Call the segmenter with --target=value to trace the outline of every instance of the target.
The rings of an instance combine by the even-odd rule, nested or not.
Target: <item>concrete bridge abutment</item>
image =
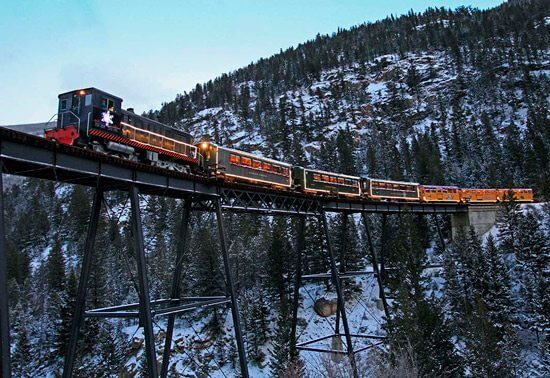
[[[494,205],[470,205],[468,208],[468,212],[462,213],[456,213],[451,216],[452,238],[455,239],[461,229],[467,232],[472,226],[476,233],[480,237],[491,229],[496,223],[497,215],[500,209],[499,203]]]

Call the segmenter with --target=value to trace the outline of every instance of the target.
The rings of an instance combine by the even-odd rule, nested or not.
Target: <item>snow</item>
[[[414,29],[419,31],[425,29],[428,25],[441,24],[441,26],[445,27],[449,27],[450,22],[446,19],[438,21],[437,21],[433,23],[417,25]]]
[[[223,108],[219,107],[215,107],[213,108],[208,108],[201,111],[197,113],[197,116],[200,118],[217,115],[219,113],[223,111]]]
[[[355,284],[362,288],[362,292],[346,298],[346,311],[351,332],[357,334],[366,334],[380,336],[384,336],[385,332],[381,329],[383,322],[383,312],[378,301],[378,286],[374,273],[364,276],[353,278]],[[305,283],[300,290],[301,302],[298,313],[298,325],[297,329],[298,343],[333,334],[336,316],[326,318],[319,317],[312,308],[315,300],[323,297],[327,299],[336,298],[335,292],[326,292],[324,284],[320,281],[310,282]],[[184,352],[172,352],[171,364],[176,364],[178,372],[182,374],[195,372],[200,361],[190,362],[190,353],[185,351],[197,351],[196,341],[199,340],[199,331],[205,327],[209,320],[208,316],[198,317],[191,315],[176,318],[172,347]],[[128,343],[142,344],[144,339],[143,330],[136,323],[123,328],[123,332],[128,339]],[[302,351],[300,354],[308,370],[313,371],[319,368],[320,360],[319,353],[315,352]],[[156,319],[154,326],[154,331],[157,341],[157,352],[161,353],[164,343],[164,339],[158,335],[165,332],[166,326],[165,319]],[[213,362],[210,367],[218,370],[211,373],[211,377],[221,377],[232,376],[234,371],[230,363],[219,367]],[[269,364],[262,368],[249,362],[249,372],[252,377],[269,377]],[[224,314],[225,333],[230,339],[234,331],[230,310],[226,310]],[[132,356],[126,361],[125,366],[128,371],[136,369],[140,363],[143,351],[136,355]],[[354,349],[371,344],[368,340],[359,338],[353,338]],[[331,338],[311,345],[326,349],[331,349]],[[276,321],[273,315],[270,328],[271,334],[275,334]],[[265,345],[265,353],[269,357],[269,346]],[[201,352],[208,353],[212,347],[208,347]],[[342,335],[343,344],[345,349],[345,339]],[[372,268],[364,270],[372,272]],[[162,356],[158,354],[159,361]]]
[[[382,82],[374,82],[369,84],[367,88],[367,92],[371,95],[372,101],[376,102],[382,98],[386,95],[387,89],[386,83]]]

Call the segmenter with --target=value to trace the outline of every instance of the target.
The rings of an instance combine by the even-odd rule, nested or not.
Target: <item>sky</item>
[[[449,0],[445,1],[401,0],[161,0],[154,1],[28,0],[17,1],[0,0],[0,125],[45,122],[53,116],[57,108],[57,94],[76,89],[94,86],[124,99],[123,107],[134,107],[137,112],[160,108],[161,104],[175,98],[176,94],[191,90],[194,86],[246,65],[262,57],[268,57],[280,51],[313,38],[319,33],[330,34],[338,29],[405,13],[411,10],[422,11],[429,7],[455,8],[461,6],[488,8],[500,4],[503,0]]]

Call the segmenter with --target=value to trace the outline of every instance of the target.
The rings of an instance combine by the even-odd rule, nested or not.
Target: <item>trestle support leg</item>
[[[368,222],[367,214],[362,212],[362,217],[366,233],[371,259],[379,288],[379,297],[382,302],[387,324],[389,324],[390,319],[390,315],[382,277],[381,275],[377,257],[375,251]]]
[[[145,347],[148,374],[150,378],[154,378],[158,377],[158,372],[155,345],[151,308],[151,302],[149,292],[143,234],[141,215],[139,204],[139,191],[134,185],[130,189],[130,200],[131,202],[134,246],[136,255],[138,279],[139,291],[139,305],[140,319],[144,327]]]
[[[231,298],[231,307],[238,353],[239,357],[241,376],[245,378],[249,377],[246,354],[241,328],[239,309],[231,271],[230,262],[226,240],[221,201],[222,200],[218,199],[215,202],[215,208],[221,249],[224,265],[226,280],[226,286]]]
[[[74,313],[70,331],[68,348],[64,363],[63,378],[69,378],[73,376],[73,372],[79,334],[84,319],[84,315],[88,285],[93,258],[93,255],[98,224],[104,194],[102,188],[96,188],[87,233],[85,244],[82,264]]]
[[[182,217],[181,226],[177,249],[177,254],[171,292],[171,297],[174,301],[180,298],[180,288],[182,272],[182,265],[184,256],[186,251],[188,234],[191,204],[191,199],[185,200]],[[170,355],[171,353],[171,345],[173,334],[176,314],[170,314],[168,318],[167,328],[161,373],[161,377],[166,378],[168,373]]]
[[[299,293],[301,284],[302,268],[302,256],[305,245],[305,217],[301,216],[298,220],[296,247],[296,271],[293,301],[291,332],[291,358],[295,359],[298,355],[298,352],[296,348],[297,340],[296,335],[299,301]]]
[[[4,207],[3,174],[0,172],[0,377],[10,378],[11,376],[10,343],[9,320],[8,296],[7,285],[7,248],[5,238]]]
[[[339,275],[330,238],[326,214],[323,210],[321,213],[321,220],[323,227],[324,234],[331,267],[331,274],[333,283],[337,293],[337,306],[338,306],[345,335],[347,347],[347,353],[353,370],[354,378],[358,378],[359,377],[357,369],[349,326],[345,309],[345,302],[340,282]]]

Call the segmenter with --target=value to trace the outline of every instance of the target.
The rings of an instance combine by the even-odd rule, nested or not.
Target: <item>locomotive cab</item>
[[[58,96],[59,100],[58,106],[57,123],[55,128],[46,130],[45,135],[46,139],[58,141],[59,143],[71,145],[75,144],[84,144],[88,142],[89,135],[89,131],[92,127],[96,127],[109,130],[120,129],[122,99],[94,88],[87,88],[61,94]]]

